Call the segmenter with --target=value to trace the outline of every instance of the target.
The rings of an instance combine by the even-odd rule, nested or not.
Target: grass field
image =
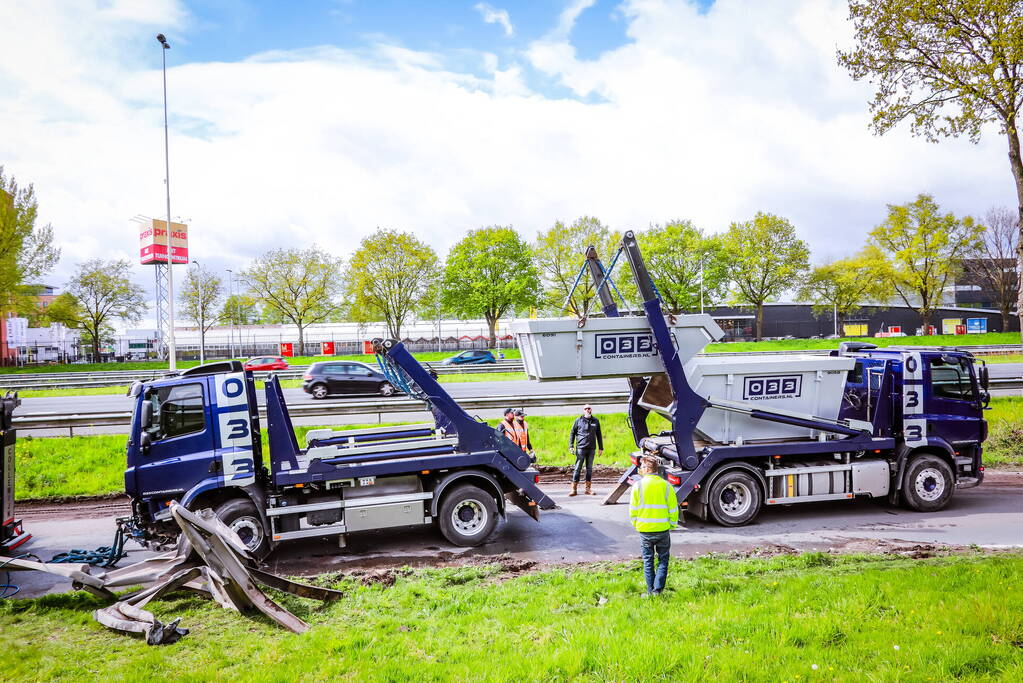
[[[122,492],[124,488],[123,474],[125,465],[126,435],[92,435],[86,436],[34,438],[30,436],[19,437],[16,449],[16,499],[101,495]],[[542,465],[567,466],[575,462],[568,450],[568,435],[573,417],[529,417],[532,442]],[[621,467],[626,466],[634,444],[623,413],[601,416],[606,452],[599,463]],[[305,443],[305,435],[309,430],[323,427],[299,426],[295,431],[301,445]],[[267,431],[263,430],[263,449],[267,449]],[[354,425],[352,427],[371,427],[379,425]]]
[[[1003,355],[992,355],[979,357],[989,364],[1015,363],[1019,363],[1023,362],[1023,355],[1019,354],[1007,354]]]
[[[101,495],[123,492],[126,435],[96,435],[88,436],[34,438],[29,436],[19,437],[16,451],[17,465],[16,499]],[[990,430],[984,457],[987,466],[1023,468],[1023,397],[993,398],[991,411],[987,414]],[[574,416],[529,416],[531,438],[540,464],[550,466],[570,466],[575,462],[568,450],[568,435]],[[618,467],[627,467],[629,455],[635,447],[624,413],[600,415],[605,448],[604,455],[595,459],[596,464]],[[297,437],[302,444],[307,432],[317,426],[296,427]],[[262,433],[266,449],[266,430]],[[489,423],[496,426],[496,419]]]
[[[290,634],[262,619],[247,619],[199,597],[179,594],[147,606],[164,622],[178,616],[191,633],[175,645],[157,647],[108,631],[91,619],[91,611],[104,603],[82,592],[0,602],[0,670],[5,680],[214,680],[289,681],[295,680],[478,681],[649,680],[876,681],[1023,680],[1023,557],[1017,554],[953,556],[922,560],[890,556],[836,556],[812,553],[766,559],[729,560],[717,557],[673,561],[666,594],[642,600],[640,562],[583,566],[510,575],[495,564],[443,569],[397,570],[393,586],[325,575],[318,582],[344,590],[344,598],[326,606],[279,594],[272,596],[313,626],[303,635]]]
[[[0,367],[0,374],[87,372],[141,370],[166,371],[169,365],[166,361],[135,361],[120,363],[60,364],[20,367]],[[315,362],[329,360],[352,360],[364,362],[375,362],[373,355],[361,354],[352,355],[320,356],[303,356],[286,358],[290,366],[304,366]],[[458,352],[452,351],[424,352],[413,354],[418,360],[428,362],[438,362]],[[520,359],[519,349],[499,349],[506,359]],[[178,360],[178,370],[200,365],[198,361]],[[238,358],[243,361],[249,358]],[[268,356],[273,354],[263,354]]]

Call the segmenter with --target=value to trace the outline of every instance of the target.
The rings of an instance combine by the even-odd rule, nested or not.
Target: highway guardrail
[[[293,417],[367,416],[367,423],[373,417],[379,424],[385,414],[428,412],[424,402],[404,397],[361,399],[338,401],[321,401],[289,405],[289,413]],[[466,411],[500,409],[509,405],[527,408],[572,406],[588,404],[606,406],[628,403],[628,391],[520,396],[503,396],[464,398],[457,399],[458,404]],[[113,412],[68,414],[54,413],[21,413],[14,416],[14,427],[23,430],[67,429],[72,436],[75,428],[130,425],[131,411],[113,411]],[[990,387],[997,390],[1023,389],[1023,378],[991,378]],[[265,407],[261,406],[260,413],[265,415]]]
[[[320,401],[290,405],[288,409],[291,417],[321,417],[363,415],[368,418],[375,417],[377,422],[381,422],[384,414],[430,412],[423,401],[405,397],[362,399],[338,401]],[[629,393],[623,391],[529,396],[500,396],[457,399],[458,404],[467,411],[495,409],[501,409],[509,405],[526,408],[553,407],[590,404],[597,405],[610,405],[627,403]],[[107,426],[130,426],[132,411],[112,411],[107,412],[66,414],[49,412],[19,413],[14,416],[13,425],[18,430],[67,429],[72,436],[75,428]],[[265,415],[265,406],[259,406],[260,414]]]

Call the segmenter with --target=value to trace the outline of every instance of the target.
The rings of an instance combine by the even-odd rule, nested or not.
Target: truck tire
[[[954,474],[946,461],[937,456],[929,454],[921,454],[910,460],[903,479],[902,488],[902,496],[906,506],[914,510],[925,512],[937,511],[945,507],[953,494],[955,486]]]
[[[741,526],[749,523],[758,515],[763,505],[763,497],[759,482],[750,473],[740,470],[731,470],[717,477],[712,484],[707,497],[707,508],[712,519],[723,526]]]
[[[395,391],[394,386],[388,382],[383,382],[378,386],[378,391],[381,396],[388,397],[394,395]]]
[[[215,509],[215,513],[222,522],[236,533],[256,559],[261,559],[269,553],[270,545],[260,516],[255,506],[249,499],[236,498],[223,503]]]
[[[311,387],[310,392],[314,399],[322,399],[327,397],[329,392],[326,385],[322,384],[316,384]]]
[[[459,546],[476,546],[482,544],[497,526],[497,505],[492,495],[473,485],[463,483],[445,494],[439,510],[439,524],[441,532],[448,541]]]

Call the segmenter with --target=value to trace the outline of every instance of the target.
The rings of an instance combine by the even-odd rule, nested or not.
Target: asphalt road
[[[918,513],[871,500],[809,504],[767,509],[754,525],[730,529],[692,518],[685,519],[685,529],[672,532],[672,555],[682,557],[723,552],[829,550],[852,552],[904,551],[927,552],[930,546],[968,546],[974,544],[987,548],[1023,548],[1023,473],[989,472],[987,481],[977,488],[958,491],[946,509],[936,513]],[[442,566],[498,558],[546,565],[632,559],[640,554],[636,535],[627,521],[627,505],[602,506],[601,495],[570,497],[563,474],[540,484],[561,508],[543,512],[539,524],[515,508],[489,541],[477,548],[460,548],[447,543],[432,526],[398,531],[349,534],[347,548],[339,548],[335,539],[310,539],[283,544],[268,560],[269,571],[285,574],[307,574],[414,566]],[[113,519],[128,512],[124,502],[70,505],[50,508],[28,507],[18,511],[33,539],[21,549],[46,559],[68,548],[92,548],[109,544],[115,527]],[[14,578],[25,598],[68,589],[67,583],[47,575],[19,572]],[[133,553],[120,566],[142,559],[148,554],[129,543]],[[594,486],[598,494],[606,494],[612,483],[604,482]]]

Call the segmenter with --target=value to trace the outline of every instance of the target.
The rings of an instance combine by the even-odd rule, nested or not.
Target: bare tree
[[[179,297],[185,317],[194,322],[198,327],[200,335],[200,363],[205,362],[205,333],[217,322],[218,316],[216,310],[223,295],[223,285],[221,279],[208,269],[197,263],[193,262],[192,267],[188,272],[180,292]]]
[[[1018,215],[1013,211],[1005,207],[991,208],[986,214],[984,221],[985,229],[977,258],[969,260],[964,264],[968,277],[984,289],[992,292],[997,306],[1001,314],[1003,332],[1008,331],[1009,320],[1013,307],[1017,301],[1019,290],[1019,275],[1016,258],[1020,231]]]

